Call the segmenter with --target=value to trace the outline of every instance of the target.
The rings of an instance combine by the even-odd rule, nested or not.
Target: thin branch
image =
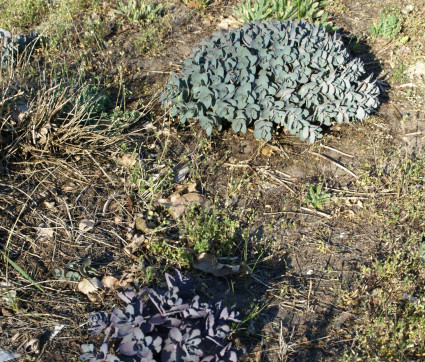
[[[258,171],[262,173],[267,177],[267,176],[271,178],[277,182],[281,185],[283,186],[292,193],[295,194],[295,191],[289,187],[286,183],[278,178],[268,171],[260,168],[257,168]]]
[[[335,160],[331,157],[327,155],[320,154],[312,151],[309,152],[312,154],[328,161],[330,161],[343,170],[347,173],[356,178],[357,180],[358,176],[344,166],[342,164]]]
[[[301,207],[301,210],[303,210],[317,215],[323,217],[330,219],[332,216],[328,214],[317,210],[313,210],[305,207]]]
[[[354,158],[355,156],[345,153],[337,149],[324,145],[320,146],[326,149],[330,150],[345,156],[347,157]]]
[[[112,184],[114,184],[114,182],[101,166],[93,157],[86,149],[85,152],[88,156],[89,156],[102,172],[108,179],[111,183]]]

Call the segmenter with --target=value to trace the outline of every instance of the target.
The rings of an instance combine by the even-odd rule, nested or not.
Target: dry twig
[[[338,167],[345,171],[347,173],[356,178],[358,178],[358,176],[356,174],[349,170],[344,166],[342,164],[335,160],[331,157],[327,155],[320,154],[313,151],[310,151],[311,155],[312,154],[328,161],[330,161]]]

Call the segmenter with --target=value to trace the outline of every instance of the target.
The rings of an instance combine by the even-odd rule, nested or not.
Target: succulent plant
[[[322,125],[330,126],[333,122],[346,123],[365,120],[378,106],[379,89],[371,75],[366,77],[364,66],[359,58],[351,58],[337,34],[331,36],[323,27],[302,21],[275,21],[253,22],[245,24],[244,28],[217,32],[210,38],[202,41],[186,60],[179,76],[173,72],[166,84],[161,100],[172,116],[178,116],[183,124],[189,119],[196,119],[209,136],[214,128],[221,131],[223,123],[229,122],[235,132],[246,132],[248,126],[254,125],[254,137],[270,140],[274,126],[280,126],[310,143],[322,137]]]
[[[237,361],[243,350],[233,348],[230,342],[225,341],[231,330],[229,323],[240,322],[238,313],[231,308],[223,307],[222,303],[201,303],[199,296],[194,296],[191,282],[177,270],[175,277],[165,274],[168,287],[167,291],[156,291],[152,289],[145,289],[137,293],[132,290],[117,294],[126,304],[125,310],[115,308],[111,314],[100,312],[93,314],[89,317],[89,329],[94,334],[105,333],[99,351],[95,351],[94,344],[82,345],[83,354],[80,358],[91,362],[104,361],[199,361],[204,362],[217,361]],[[141,302],[144,295],[149,297],[146,303]]]
[[[16,59],[17,54],[23,52],[26,46],[38,36],[34,32],[26,36],[21,34],[17,35],[12,35],[12,33],[4,29],[0,28],[0,42],[1,60],[1,64],[3,67],[8,65]]]
[[[53,275],[61,280],[66,280],[75,282],[80,280],[82,275],[84,277],[88,277],[96,275],[96,271],[91,265],[91,259],[87,258],[80,263],[76,262],[71,262],[67,264],[65,268],[59,269],[54,269],[52,272]]]
[[[112,104],[110,100],[106,95],[101,92],[99,88],[95,86],[88,85],[83,88],[81,93],[76,100],[84,109],[84,118],[98,117],[101,113],[106,111]]]

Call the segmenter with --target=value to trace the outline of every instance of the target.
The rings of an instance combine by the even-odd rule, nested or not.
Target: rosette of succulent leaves
[[[141,361],[145,362],[156,361],[200,361],[204,362],[221,361],[236,361],[243,353],[242,349],[233,348],[231,342],[225,340],[232,330],[230,324],[240,322],[238,313],[231,308],[224,307],[221,302],[213,304],[200,302],[199,296],[194,296],[192,283],[177,270],[175,276],[165,274],[168,287],[168,291],[163,292],[150,289],[145,289],[138,293],[129,290],[124,293],[119,293],[119,297],[127,304],[125,310],[116,309],[110,314],[103,312],[95,313],[89,317],[89,329],[94,334],[105,333],[99,351],[95,351],[93,344],[82,345],[83,354],[80,358],[89,362],[108,361]],[[142,303],[142,297],[147,294],[147,303]]]
[[[186,60],[179,75],[173,73],[166,84],[161,100],[172,116],[178,116],[183,123],[190,119],[198,120],[201,126],[210,136],[214,127],[220,131],[224,123],[229,122],[235,132],[246,132],[248,126],[254,125],[254,137],[270,140],[275,126],[282,126],[291,134],[311,143],[322,136],[322,125],[329,126],[334,122],[347,123],[365,120],[379,105],[379,88],[371,75],[367,76],[362,61],[358,58],[351,58],[337,34],[331,35],[324,28],[302,20],[280,22],[274,20],[244,24],[244,28],[214,33],[212,37],[201,42]]]

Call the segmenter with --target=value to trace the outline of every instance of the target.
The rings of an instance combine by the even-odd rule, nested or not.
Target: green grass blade
[[[44,291],[28,274],[17,264],[13,261],[2,251],[2,253],[6,259],[8,263],[10,263],[23,277],[44,293]]]

